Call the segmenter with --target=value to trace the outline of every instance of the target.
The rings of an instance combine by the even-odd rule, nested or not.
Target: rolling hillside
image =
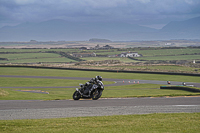
[[[46,21],[38,23],[28,23],[30,22],[20,24],[16,26],[6,26],[0,29],[0,42],[9,41],[28,41],[32,40],[47,41],[57,41],[61,40],[70,41],[81,41],[88,40],[91,38],[102,38],[109,39],[113,41],[120,41],[143,40],[151,40],[184,39],[200,39],[200,17],[178,22],[171,22],[165,26],[160,30],[155,29],[137,25],[136,24],[118,23],[105,23],[101,22],[97,23],[84,23],[78,22],[74,23],[63,20],[57,19]]]

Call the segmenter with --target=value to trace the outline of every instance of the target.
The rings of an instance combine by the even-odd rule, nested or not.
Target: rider
[[[98,84],[99,81],[102,81],[102,77],[100,76],[96,76],[95,78],[91,78],[94,80],[95,84]]]
[[[92,87],[93,85],[92,84],[95,84],[99,87],[101,87],[102,82],[100,81],[102,81],[102,77],[100,76],[95,76],[97,77],[93,78],[88,82],[91,83],[91,85],[88,85],[88,87],[86,87],[84,93],[85,95],[89,93],[88,92],[94,87]]]

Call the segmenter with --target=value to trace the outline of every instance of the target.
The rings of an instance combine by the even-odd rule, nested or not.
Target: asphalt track
[[[120,115],[137,114],[160,113],[176,113],[185,112],[189,113],[196,112],[200,112],[200,97],[168,97],[152,98],[146,97],[148,98],[116,98],[110,99],[88,100],[81,100],[77,101],[71,100],[55,100],[51,101],[31,100],[0,100],[0,120],[26,119],[32,119],[53,118],[78,117],[89,116],[99,116]],[[130,79],[126,80],[118,79],[105,79],[104,77],[104,81],[113,81],[117,82],[106,86],[111,86],[133,84],[135,80],[135,82],[143,83],[162,84],[167,84],[167,81],[140,80]],[[38,78],[59,79],[63,79],[84,80],[89,80],[89,78],[65,77],[55,77],[33,76],[24,76],[0,75],[0,77],[4,77],[27,78]],[[200,83],[186,83],[198,87],[200,87]],[[183,82],[171,82],[172,85],[181,85]],[[54,87],[45,87],[48,88],[54,88]],[[7,87],[0,87],[3,88],[9,88]],[[17,88],[15,87],[8,87],[11,88]],[[24,88],[23,86],[18,88]],[[56,89],[60,87],[55,87]]]
[[[88,100],[81,100],[77,101],[71,100],[55,100],[51,101],[27,100],[22,101],[20,100],[0,100],[0,120],[26,119],[32,119],[55,118],[77,117],[94,116],[98,116],[121,115],[137,114],[160,113],[180,113],[185,112],[187,113],[200,112],[200,97],[178,97],[172,98],[163,97],[159,98],[136,98],[114,99],[110,99]]]

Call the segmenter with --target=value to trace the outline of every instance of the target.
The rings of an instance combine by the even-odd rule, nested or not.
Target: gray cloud
[[[4,25],[9,24],[19,23],[28,21],[31,22],[37,22],[52,19],[64,19],[70,21],[105,21],[123,21],[129,23],[136,23],[145,25],[149,25],[158,23],[167,23],[173,20],[183,20],[194,17],[200,15],[200,0],[138,0],[86,0],[0,0],[0,26]]]

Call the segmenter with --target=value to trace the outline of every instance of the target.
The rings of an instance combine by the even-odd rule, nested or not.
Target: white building
[[[121,52],[120,57],[140,57],[142,55],[140,55],[136,52],[128,52],[124,53],[122,53]]]

